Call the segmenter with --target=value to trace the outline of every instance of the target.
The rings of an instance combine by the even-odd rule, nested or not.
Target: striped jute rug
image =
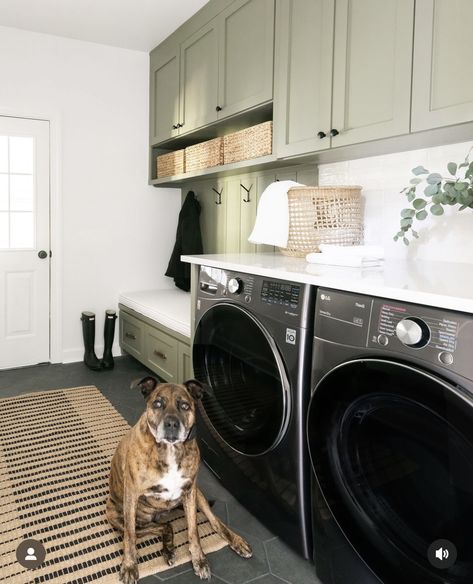
[[[46,582],[53,584],[117,583],[122,554],[122,537],[108,524],[105,513],[105,504],[108,493],[108,479],[111,459],[119,441],[129,428],[128,424],[97,388],[93,386],[33,393],[0,400],[0,584],[36,584]],[[156,536],[138,540],[139,571],[141,577],[169,569],[161,554],[161,542]],[[41,540],[46,550],[45,563],[35,570],[26,570],[16,560],[15,549],[25,539]],[[189,561],[187,529],[182,510],[176,510],[172,519],[176,548],[176,565]],[[199,531],[204,551],[208,553],[220,549],[227,544],[213,532],[203,515],[199,514]]]

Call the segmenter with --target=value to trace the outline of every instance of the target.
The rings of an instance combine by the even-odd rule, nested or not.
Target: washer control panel
[[[298,307],[301,288],[301,285],[270,280],[263,280],[261,291],[261,301],[268,304],[277,304],[289,307],[295,309]]]
[[[366,347],[386,352],[386,356],[414,357],[456,372],[473,380],[473,316],[444,309],[324,289],[319,289],[317,295],[315,329],[315,336],[338,344],[362,348]]]

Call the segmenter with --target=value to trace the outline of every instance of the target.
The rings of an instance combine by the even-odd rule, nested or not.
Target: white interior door
[[[50,305],[50,255],[49,169],[49,122],[11,117],[0,117],[0,369],[29,365],[49,361],[50,356],[49,327]]]

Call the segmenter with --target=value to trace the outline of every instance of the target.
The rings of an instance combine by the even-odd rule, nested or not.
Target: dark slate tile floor
[[[212,583],[217,584],[320,584],[315,575],[314,566],[297,555],[245,509],[236,500],[217,480],[202,464],[199,478],[200,486],[208,498],[216,501],[214,509],[221,518],[251,542],[254,554],[250,560],[241,559],[227,547],[209,556],[212,573]],[[34,391],[93,385],[99,388],[131,425],[137,421],[143,410],[142,394],[128,390],[131,380],[151,373],[132,357],[121,357],[115,360],[115,368],[110,371],[92,372],[81,363],[58,365],[48,364],[16,369],[0,371],[0,398]],[[141,579],[139,584],[157,584],[162,581],[171,584],[196,584],[200,581],[194,574],[189,563],[152,576]]]

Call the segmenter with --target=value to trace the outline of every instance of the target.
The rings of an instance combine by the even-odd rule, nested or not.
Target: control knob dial
[[[422,320],[416,317],[408,317],[401,320],[396,327],[396,333],[397,337],[404,345],[415,348],[423,347],[427,345],[430,339],[430,330],[427,324]]]
[[[242,292],[243,288],[243,283],[241,279],[237,277],[233,278],[232,278],[228,281],[227,288],[231,294],[239,294]]]

